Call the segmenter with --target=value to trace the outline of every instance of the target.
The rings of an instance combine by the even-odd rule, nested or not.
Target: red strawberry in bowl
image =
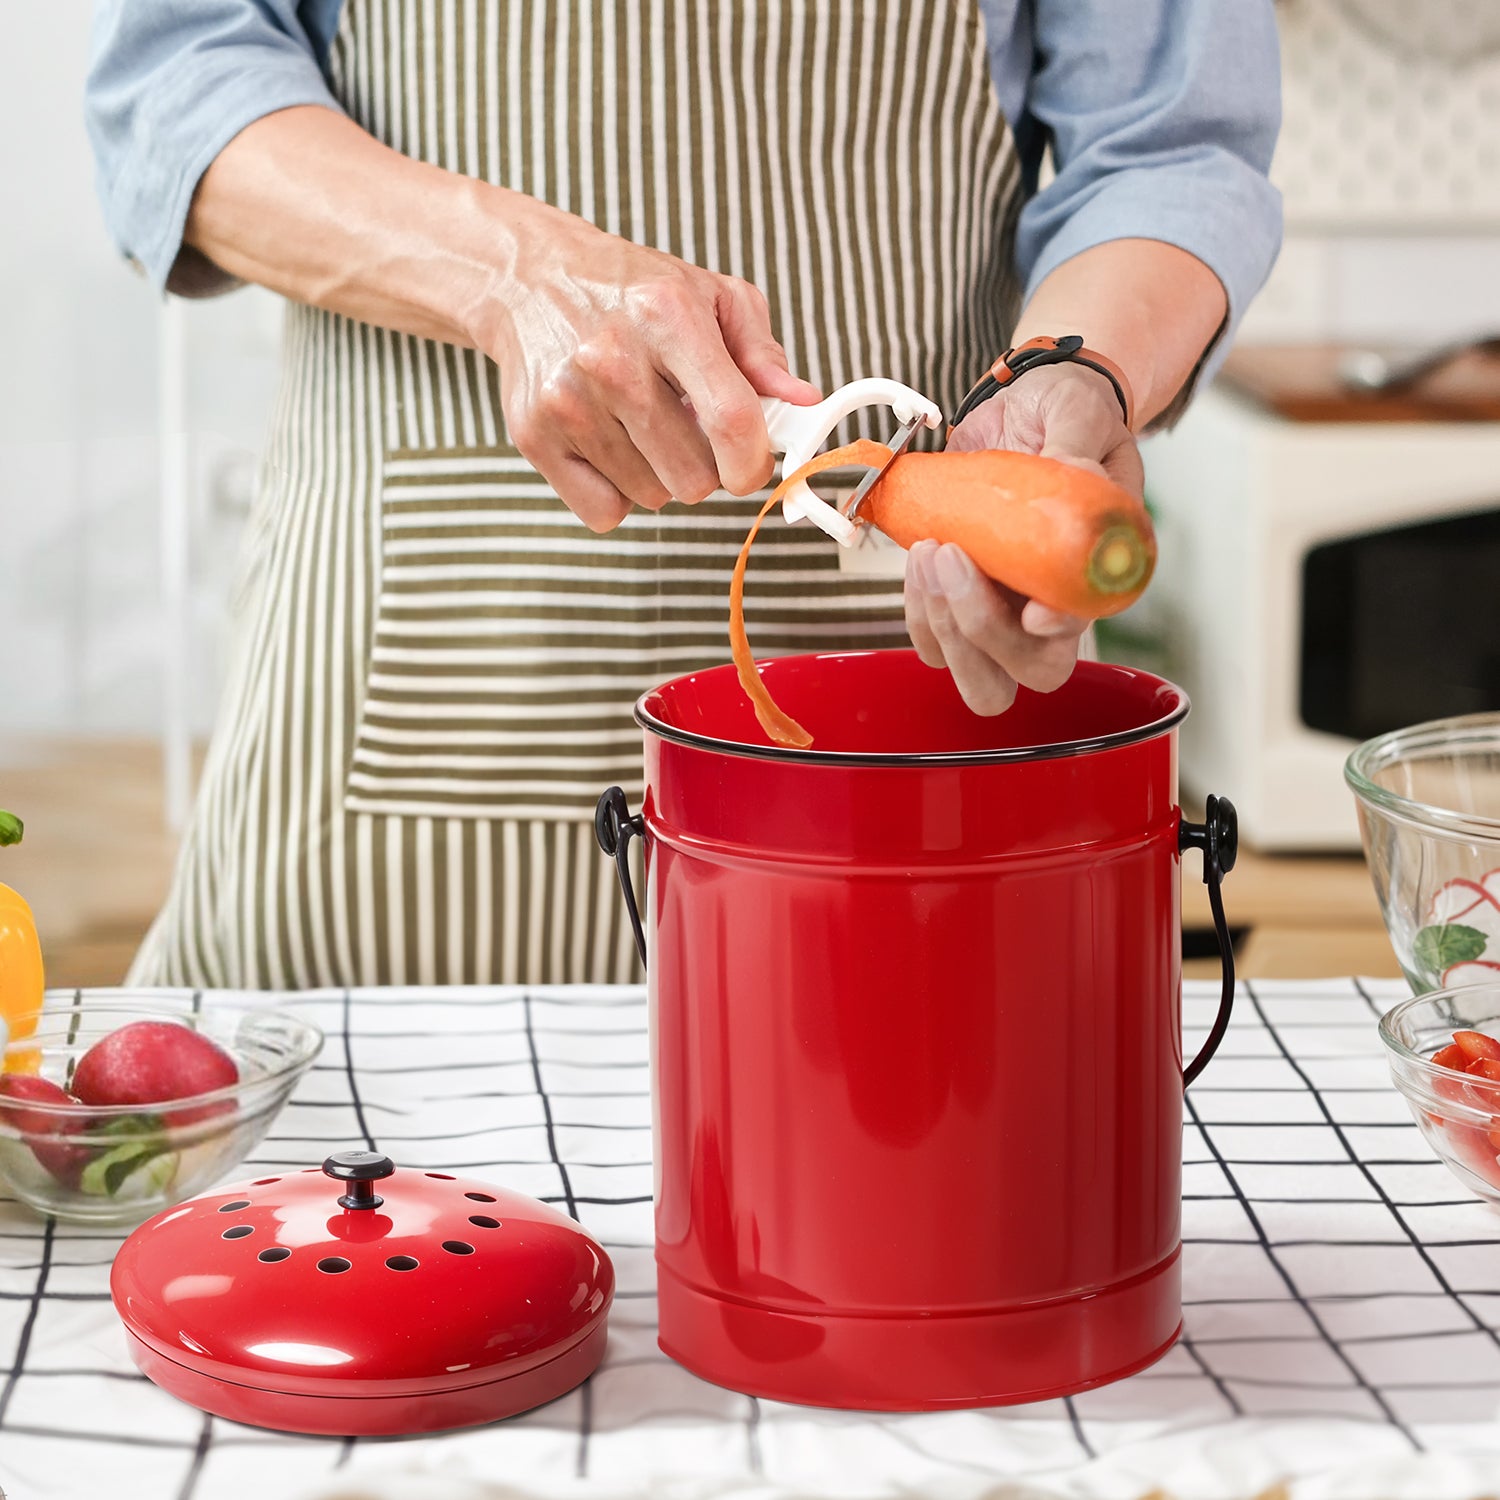
[[[42,1077],[16,1074],[0,1074],[0,1122],[15,1129],[20,1133],[39,1163],[59,1181],[75,1188],[92,1153],[87,1146],[69,1141],[66,1137],[87,1129],[86,1111],[79,1100],[54,1083]],[[66,1114],[27,1105],[80,1105],[74,1113]]]
[[[73,1090],[83,1103],[96,1106],[146,1106],[191,1098],[231,1086],[239,1081],[239,1069],[233,1058],[212,1040],[187,1026],[165,1021],[137,1021],[118,1028],[94,1043],[78,1062],[73,1077]],[[166,1126],[186,1125],[233,1110],[233,1101],[225,1101],[167,1111],[161,1118]]]

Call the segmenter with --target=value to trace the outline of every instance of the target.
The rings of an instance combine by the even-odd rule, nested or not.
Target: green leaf
[[[162,1150],[162,1143],[159,1138],[165,1131],[160,1117],[146,1113],[134,1113],[115,1117],[104,1124],[89,1129],[88,1136],[118,1137],[142,1147],[149,1147],[153,1150]]]
[[[88,1163],[81,1174],[80,1185],[83,1191],[98,1196],[118,1196],[127,1183],[152,1192],[170,1180],[177,1166],[176,1153],[169,1152],[161,1139],[153,1141],[132,1140],[101,1153]]]
[[[1439,975],[1455,964],[1471,961],[1480,957],[1486,949],[1486,935],[1477,928],[1461,924],[1442,924],[1425,927],[1417,933],[1413,946],[1413,954],[1416,961],[1424,970]]]
[[[80,1185],[84,1192],[99,1196],[113,1196],[121,1182],[139,1165],[144,1163],[153,1153],[133,1144],[124,1144],[101,1153],[88,1162],[80,1176]]]
[[[120,1176],[113,1188],[114,1196],[130,1199],[143,1199],[152,1197],[169,1187],[176,1175],[179,1167],[179,1156],[177,1152],[167,1151],[138,1159],[131,1169]]]
[[[83,1191],[98,1196],[117,1196],[124,1184],[138,1172],[160,1159],[165,1159],[168,1181],[177,1159],[170,1151],[162,1120],[152,1113],[134,1112],[115,1117],[102,1124],[89,1127],[84,1134],[83,1141],[95,1148],[95,1154],[81,1172],[80,1185]],[[120,1144],[111,1146],[102,1143],[116,1139]],[[153,1190],[155,1186],[147,1180],[144,1185]]]
[[[0,810],[0,847],[5,847],[20,843],[23,837],[24,827],[22,820],[8,811]]]
[[[154,1157],[155,1153],[141,1152],[128,1153],[123,1152],[110,1154],[119,1158],[110,1162],[103,1173],[106,1189],[111,1196],[117,1195],[125,1182],[139,1169],[146,1166]]]

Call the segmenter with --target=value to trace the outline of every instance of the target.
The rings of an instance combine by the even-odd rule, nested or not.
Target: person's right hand
[[[608,532],[637,504],[655,511],[673,499],[693,505],[720,487],[741,496],[766,485],[774,466],[758,397],[763,395],[807,405],[820,399],[815,387],[789,374],[786,354],[772,331],[765,297],[748,282],[706,270],[599,230],[578,217],[533,201],[516,236],[516,253],[492,296],[473,315],[474,342],[498,365],[503,409],[511,441],[590,530]]]

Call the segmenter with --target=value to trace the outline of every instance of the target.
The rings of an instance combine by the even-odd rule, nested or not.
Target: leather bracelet
[[[1059,337],[1040,336],[1005,351],[965,396],[948,427],[950,432],[976,408],[1031,369],[1062,363],[1076,363],[1095,370],[1109,380],[1119,401],[1126,427],[1133,427],[1133,400],[1129,384],[1122,370],[1106,357],[1084,347],[1082,336],[1068,335]]]

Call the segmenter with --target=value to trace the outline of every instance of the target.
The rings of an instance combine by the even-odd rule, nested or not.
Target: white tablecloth
[[[407,1165],[475,1174],[573,1209],[614,1256],[619,1282],[606,1363],[587,1386],[541,1410],[482,1429],[420,1439],[340,1441],[284,1436],[207,1417],[157,1390],[135,1372],[107,1296],[107,1272],[119,1235],[42,1222],[13,1201],[0,1203],[0,1482],[14,1500],[487,1500],[510,1495],[667,1496],[901,1495],[1132,1500],[1156,1491],[1180,1500],[1247,1500],[1283,1483],[1296,1500],[1473,1500],[1500,1487],[1500,1219],[1465,1192],[1425,1146],[1389,1081],[1374,1027],[1377,1014],[1405,993],[1399,984],[1338,981],[1246,985],[1224,1049],[1189,1097],[1184,1184],[1186,1338],[1158,1365],[1126,1381],[1073,1399],[1022,1408],[892,1417],[824,1412],[747,1399],[696,1380],[656,1350],[651,1251],[650,1111],[643,993],[629,989],[358,991],[259,997],[303,1008],[329,1035],[321,1058],[242,1175],[318,1163],[331,1148],[372,1144]],[[1191,1043],[1212,1019],[1217,987],[1189,983],[1184,1002]]]

